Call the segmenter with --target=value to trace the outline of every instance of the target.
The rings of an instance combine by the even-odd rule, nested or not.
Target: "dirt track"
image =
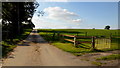
[[[11,56],[9,56],[9,58],[5,60],[4,59],[3,66],[93,66],[92,64],[86,61],[83,61],[78,58],[75,56],[69,53],[63,51],[47,43],[37,32],[38,31],[33,31],[28,37],[28,38],[21,43],[18,44],[17,48],[15,48],[15,49]]]

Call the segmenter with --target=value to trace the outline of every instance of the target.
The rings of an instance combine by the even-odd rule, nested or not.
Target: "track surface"
[[[69,53],[63,51],[59,49],[54,46],[49,44],[38,34],[36,30],[33,30],[25,41],[24,39],[23,42],[18,44],[18,45],[15,49],[11,56],[5,60],[4,59],[3,66],[93,66],[93,65],[86,61],[83,61],[78,58],[75,56]]]

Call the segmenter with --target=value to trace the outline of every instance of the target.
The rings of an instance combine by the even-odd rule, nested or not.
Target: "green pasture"
[[[55,32],[60,32],[62,34],[66,34],[69,35],[67,34],[72,35],[87,36],[109,36],[116,37],[120,36],[118,33],[118,30],[112,30],[98,29],[38,29],[38,31],[45,32],[50,32],[48,33]],[[70,32],[71,32],[71,33],[70,34]],[[72,34],[72,32],[73,32],[73,33]]]
[[[75,56],[77,52],[77,56],[78,55],[79,55],[78,53],[88,52],[92,52],[90,51],[91,49],[91,45],[93,44],[87,43],[83,43],[76,46],[78,47],[74,47],[73,43],[66,41],[62,40],[61,37],[58,37],[58,34],[75,35],[82,36],[92,36],[103,37],[110,38],[111,36],[111,41],[110,46],[105,46],[104,42],[103,44],[96,45],[96,48],[100,50],[100,51],[104,51],[113,50],[120,49],[118,46],[118,45],[120,42],[117,41],[120,40],[120,38],[118,34],[118,30],[110,30],[94,29],[38,29],[39,34],[46,40],[52,44],[63,50],[70,52],[74,52]],[[85,39],[78,39],[78,41],[91,41],[91,39],[89,38]],[[66,37],[64,38],[72,39],[74,38],[70,38]],[[77,50],[79,51],[76,52],[76,50]],[[55,36],[54,34],[55,32]],[[100,39],[99,41],[101,41]]]

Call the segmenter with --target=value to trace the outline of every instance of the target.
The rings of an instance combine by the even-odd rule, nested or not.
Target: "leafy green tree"
[[[104,27],[106,28],[105,29],[109,30],[110,28],[110,26],[108,25]]]
[[[25,28],[26,30],[26,27],[27,25],[27,28],[31,28],[31,30],[34,26],[35,27],[31,20],[31,18],[32,18],[35,11],[35,9],[40,5],[36,2],[3,2],[2,5],[2,27],[3,35],[6,35],[6,31],[7,32],[9,36],[6,37],[12,39],[13,38],[17,35],[22,33]],[[26,26],[24,26],[24,24],[21,22],[26,22],[29,24],[26,24]],[[3,40],[5,37],[6,36],[3,36]],[[29,17],[30,20],[28,20]]]

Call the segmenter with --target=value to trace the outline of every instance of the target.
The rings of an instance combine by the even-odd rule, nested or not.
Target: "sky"
[[[40,5],[36,10],[37,10],[32,19],[32,22],[35,24],[35,28],[48,29],[90,29],[94,28],[99,29],[104,29],[106,25],[110,25],[111,27],[111,29],[117,29],[118,27],[118,3],[116,2],[40,2],[38,1]],[[38,11],[42,11],[46,13],[42,16],[39,16],[38,18],[38,13],[37,13]]]

